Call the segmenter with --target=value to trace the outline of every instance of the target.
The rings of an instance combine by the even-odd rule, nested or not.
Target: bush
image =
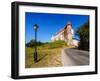
[[[77,30],[77,34],[79,35],[80,39],[79,47],[80,49],[89,50],[89,21],[83,25]]]
[[[39,41],[38,41],[35,43],[35,40],[30,40],[30,42],[26,43],[26,47],[31,47],[35,46],[36,43],[37,46],[43,45],[43,43]]]

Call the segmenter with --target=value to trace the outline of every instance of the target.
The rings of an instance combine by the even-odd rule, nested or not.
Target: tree
[[[30,40],[27,44],[26,42],[26,47],[31,47],[35,46],[35,44],[37,44],[37,46],[39,46],[43,44],[42,42],[38,41],[35,43],[35,42],[34,38],[33,40]]]
[[[80,49],[89,50],[89,21],[88,21],[80,27],[77,31],[78,36],[80,37],[80,41],[79,46]]]

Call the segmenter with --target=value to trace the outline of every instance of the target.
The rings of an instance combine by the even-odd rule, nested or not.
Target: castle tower
[[[64,33],[65,41],[66,41],[68,46],[74,45],[73,44],[73,32],[74,32],[72,28],[71,22],[67,22],[67,24],[64,29]]]

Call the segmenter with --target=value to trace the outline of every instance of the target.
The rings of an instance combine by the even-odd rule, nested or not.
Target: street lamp
[[[34,58],[34,63],[38,62],[37,61],[37,35],[38,25],[36,24],[34,25],[33,26],[33,27],[35,31],[35,45]]]

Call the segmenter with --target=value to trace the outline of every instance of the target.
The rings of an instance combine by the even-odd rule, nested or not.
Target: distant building
[[[67,22],[67,24],[64,28],[59,31],[54,35],[51,37],[51,41],[62,40],[64,40],[68,43],[66,44],[70,46],[71,45],[78,46],[78,43],[79,41],[75,39],[73,39],[74,37],[74,29],[73,31],[72,26],[70,22]]]

